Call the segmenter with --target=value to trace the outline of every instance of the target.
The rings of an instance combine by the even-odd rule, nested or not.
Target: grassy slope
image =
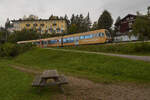
[[[75,47],[74,46],[64,47],[64,49],[68,49],[79,50],[87,51],[98,52],[103,52],[110,53],[123,54],[138,55],[142,56],[142,55],[146,56],[150,56],[150,43],[145,43],[143,46],[143,43],[123,43],[125,44],[121,43],[123,44],[114,44],[106,45],[108,44],[94,45],[83,45]]]
[[[40,70],[49,69],[56,69],[67,74],[69,74],[87,78],[91,80],[99,82],[122,81],[144,82],[150,82],[150,63],[141,61],[131,60],[123,58],[113,57],[106,56],[93,54],[88,54],[76,53],[68,52],[58,51],[43,49],[35,49],[19,56],[14,60],[13,59],[13,63],[17,63],[18,65],[23,66],[29,68],[29,67]]]
[[[52,93],[55,93],[53,89],[53,92],[48,90],[43,91],[42,94],[37,93],[38,89],[33,89],[31,86],[31,82],[32,84],[33,79],[32,75],[30,75],[26,73],[21,72],[10,67],[9,67],[8,63],[11,63],[8,61],[4,60],[0,60],[0,100],[49,100],[52,95]]]

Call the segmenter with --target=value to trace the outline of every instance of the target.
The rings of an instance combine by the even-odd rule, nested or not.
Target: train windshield
[[[111,38],[111,36],[110,32],[106,30],[106,36],[110,38]]]

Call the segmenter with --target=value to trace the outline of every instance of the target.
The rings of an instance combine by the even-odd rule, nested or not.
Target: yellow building
[[[66,32],[67,30],[67,21],[63,18],[62,17],[58,18],[57,16],[52,16],[48,19],[40,19],[34,18],[32,15],[32,18],[21,19],[17,20],[12,20],[13,25],[14,27],[14,31],[20,31],[24,29],[36,29],[38,32],[43,33],[53,34],[57,33],[55,34],[60,34]]]

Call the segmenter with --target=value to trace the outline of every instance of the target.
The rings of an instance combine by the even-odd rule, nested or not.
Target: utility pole
[[[150,16],[150,6],[146,9],[148,9],[148,16]]]

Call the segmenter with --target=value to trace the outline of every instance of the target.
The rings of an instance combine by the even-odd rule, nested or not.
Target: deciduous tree
[[[146,16],[137,16],[135,23],[133,25],[133,31],[134,32],[130,33],[136,36],[139,36],[139,39],[144,40],[150,39],[150,26],[149,28],[150,24],[150,19]]]

